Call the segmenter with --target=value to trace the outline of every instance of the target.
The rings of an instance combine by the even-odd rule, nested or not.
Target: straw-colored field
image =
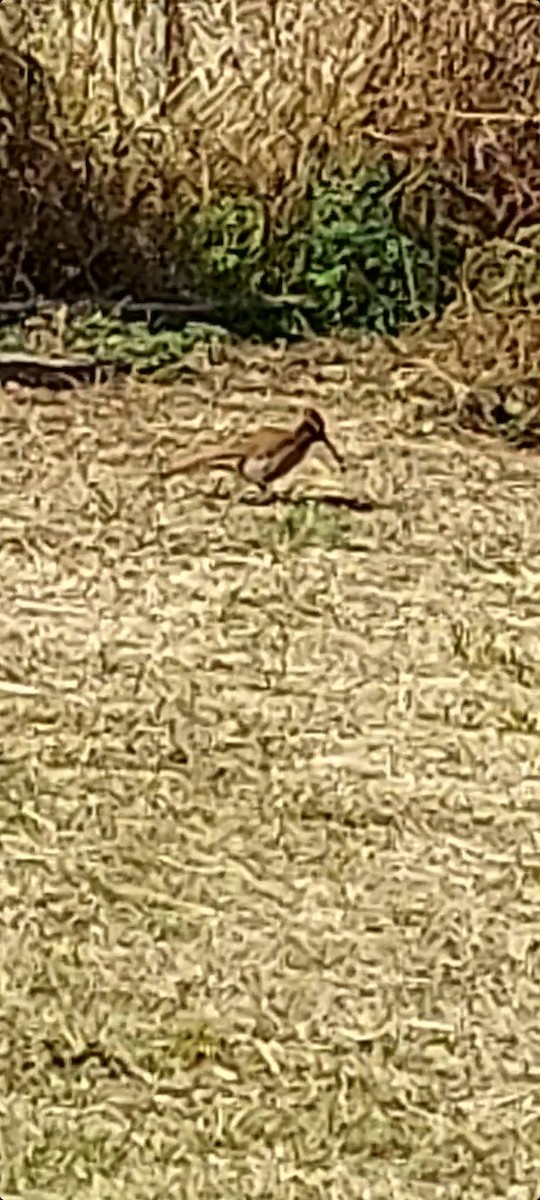
[[[171,391],[128,383],[54,397],[13,391],[2,396],[0,454],[0,725],[2,1076],[0,1192],[3,1200],[193,1197],[329,1200],[532,1200],[540,1183],[540,1058],[538,1019],[540,951],[540,609],[539,462],[486,441],[460,440],[429,424],[415,435],[408,419],[415,386],[399,370],[377,381],[371,360],[321,344],[314,352],[229,351],[215,366],[201,364]],[[321,406],[352,465],[344,480],[316,459],[296,475],[292,503],[255,506],[249,493],[231,505],[213,494],[214,478],[158,480],[158,463],[215,425],[230,432],[264,419],[289,420],[305,400]],[[366,503],[355,510],[315,499],[340,494]]]
[[[363,11],[355,0],[195,0],[189,5],[142,0],[6,0],[0,11],[1,300],[19,299],[208,294],[207,267],[190,277],[185,219],[194,206],[208,223],[222,198],[264,197],[264,238],[289,228],[325,174],[396,155],[392,207],[412,230],[437,231],[436,248],[461,247],[454,315],[395,344],[317,341],[284,349],[215,346],[186,353],[174,388],[126,381],[62,394],[0,390],[0,1011],[1,1015],[0,1194],[2,1200],[533,1200],[540,1196],[540,574],[539,241],[538,13],[515,0],[378,0]],[[321,407],[350,466],[344,479],[319,459],[297,472],[292,494],[271,505],[216,494],[215,477],[163,478],[172,454],[209,434],[292,420],[305,403]],[[215,280],[244,244],[237,298],[268,292],[255,233],[243,243],[234,206],[216,227]],[[284,304],[332,272],[314,236],[298,279],[277,274]],[[402,277],[386,273],[376,284],[387,311]]]

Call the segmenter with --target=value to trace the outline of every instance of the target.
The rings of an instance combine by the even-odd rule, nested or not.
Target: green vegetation
[[[400,184],[390,163],[375,169],[362,168],[349,177],[337,176],[317,181],[284,222],[272,216],[261,199],[225,199],[198,210],[187,224],[195,283],[203,281],[209,295],[218,300],[232,317],[234,327],[245,336],[290,336],[359,330],[395,333],[402,325],[439,313],[449,297],[460,260],[459,250],[452,241],[441,251],[439,230],[433,226],[428,234],[406,227],[399,213]]]
[[[226,332],[218,327],[193,322],[178,330],[171,329],[153,330],[144,322],[122,320],[117,316],[96,311],[84,316],[70,314],[68,310],[50,310],[17,325],[0,328],[0,352],[43,354],[54,356],[59,354],[92,359],[128,366],[134,373],[149,374],[162,381],[173,380],[182,368],[186,355],[198,345],[212,345],[226,338]]]

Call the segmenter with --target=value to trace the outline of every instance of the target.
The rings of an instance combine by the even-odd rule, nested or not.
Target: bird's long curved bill
[[[333,456],[336,461],[340,466],[343,470],[345,467],[345,460],[331,441],[326,435],[324,438],[324,443],[327,447]]]

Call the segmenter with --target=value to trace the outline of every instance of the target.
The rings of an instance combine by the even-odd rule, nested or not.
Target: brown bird
[[[324,443],[343,471],[346,463],[327,435],[324,419],[318,411],[312,408],[306,408],[300,421],[294,429],[262,427],[238,440],[180,460],[163,474],[165,478],[180,472],[190,472],[201,467],[213,468],[236,469],[245,480],[265,491],[270,484],[288,473],[302,461],[310,448],[317,443]]]

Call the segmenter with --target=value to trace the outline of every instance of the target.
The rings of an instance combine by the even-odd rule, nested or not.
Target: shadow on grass
[[[381,507],[388,507],[371,501],[358,499],[354,497],[347,497],[337,493],[323,493],[319,494],[308,494],[297,497],[285,494],[272,494],[268,496],[254,497],[241,497],[238,502],[253,507],[262,507],[283,506],[300,508],[310,504],[322,505],[354,512],[371,512]]]

